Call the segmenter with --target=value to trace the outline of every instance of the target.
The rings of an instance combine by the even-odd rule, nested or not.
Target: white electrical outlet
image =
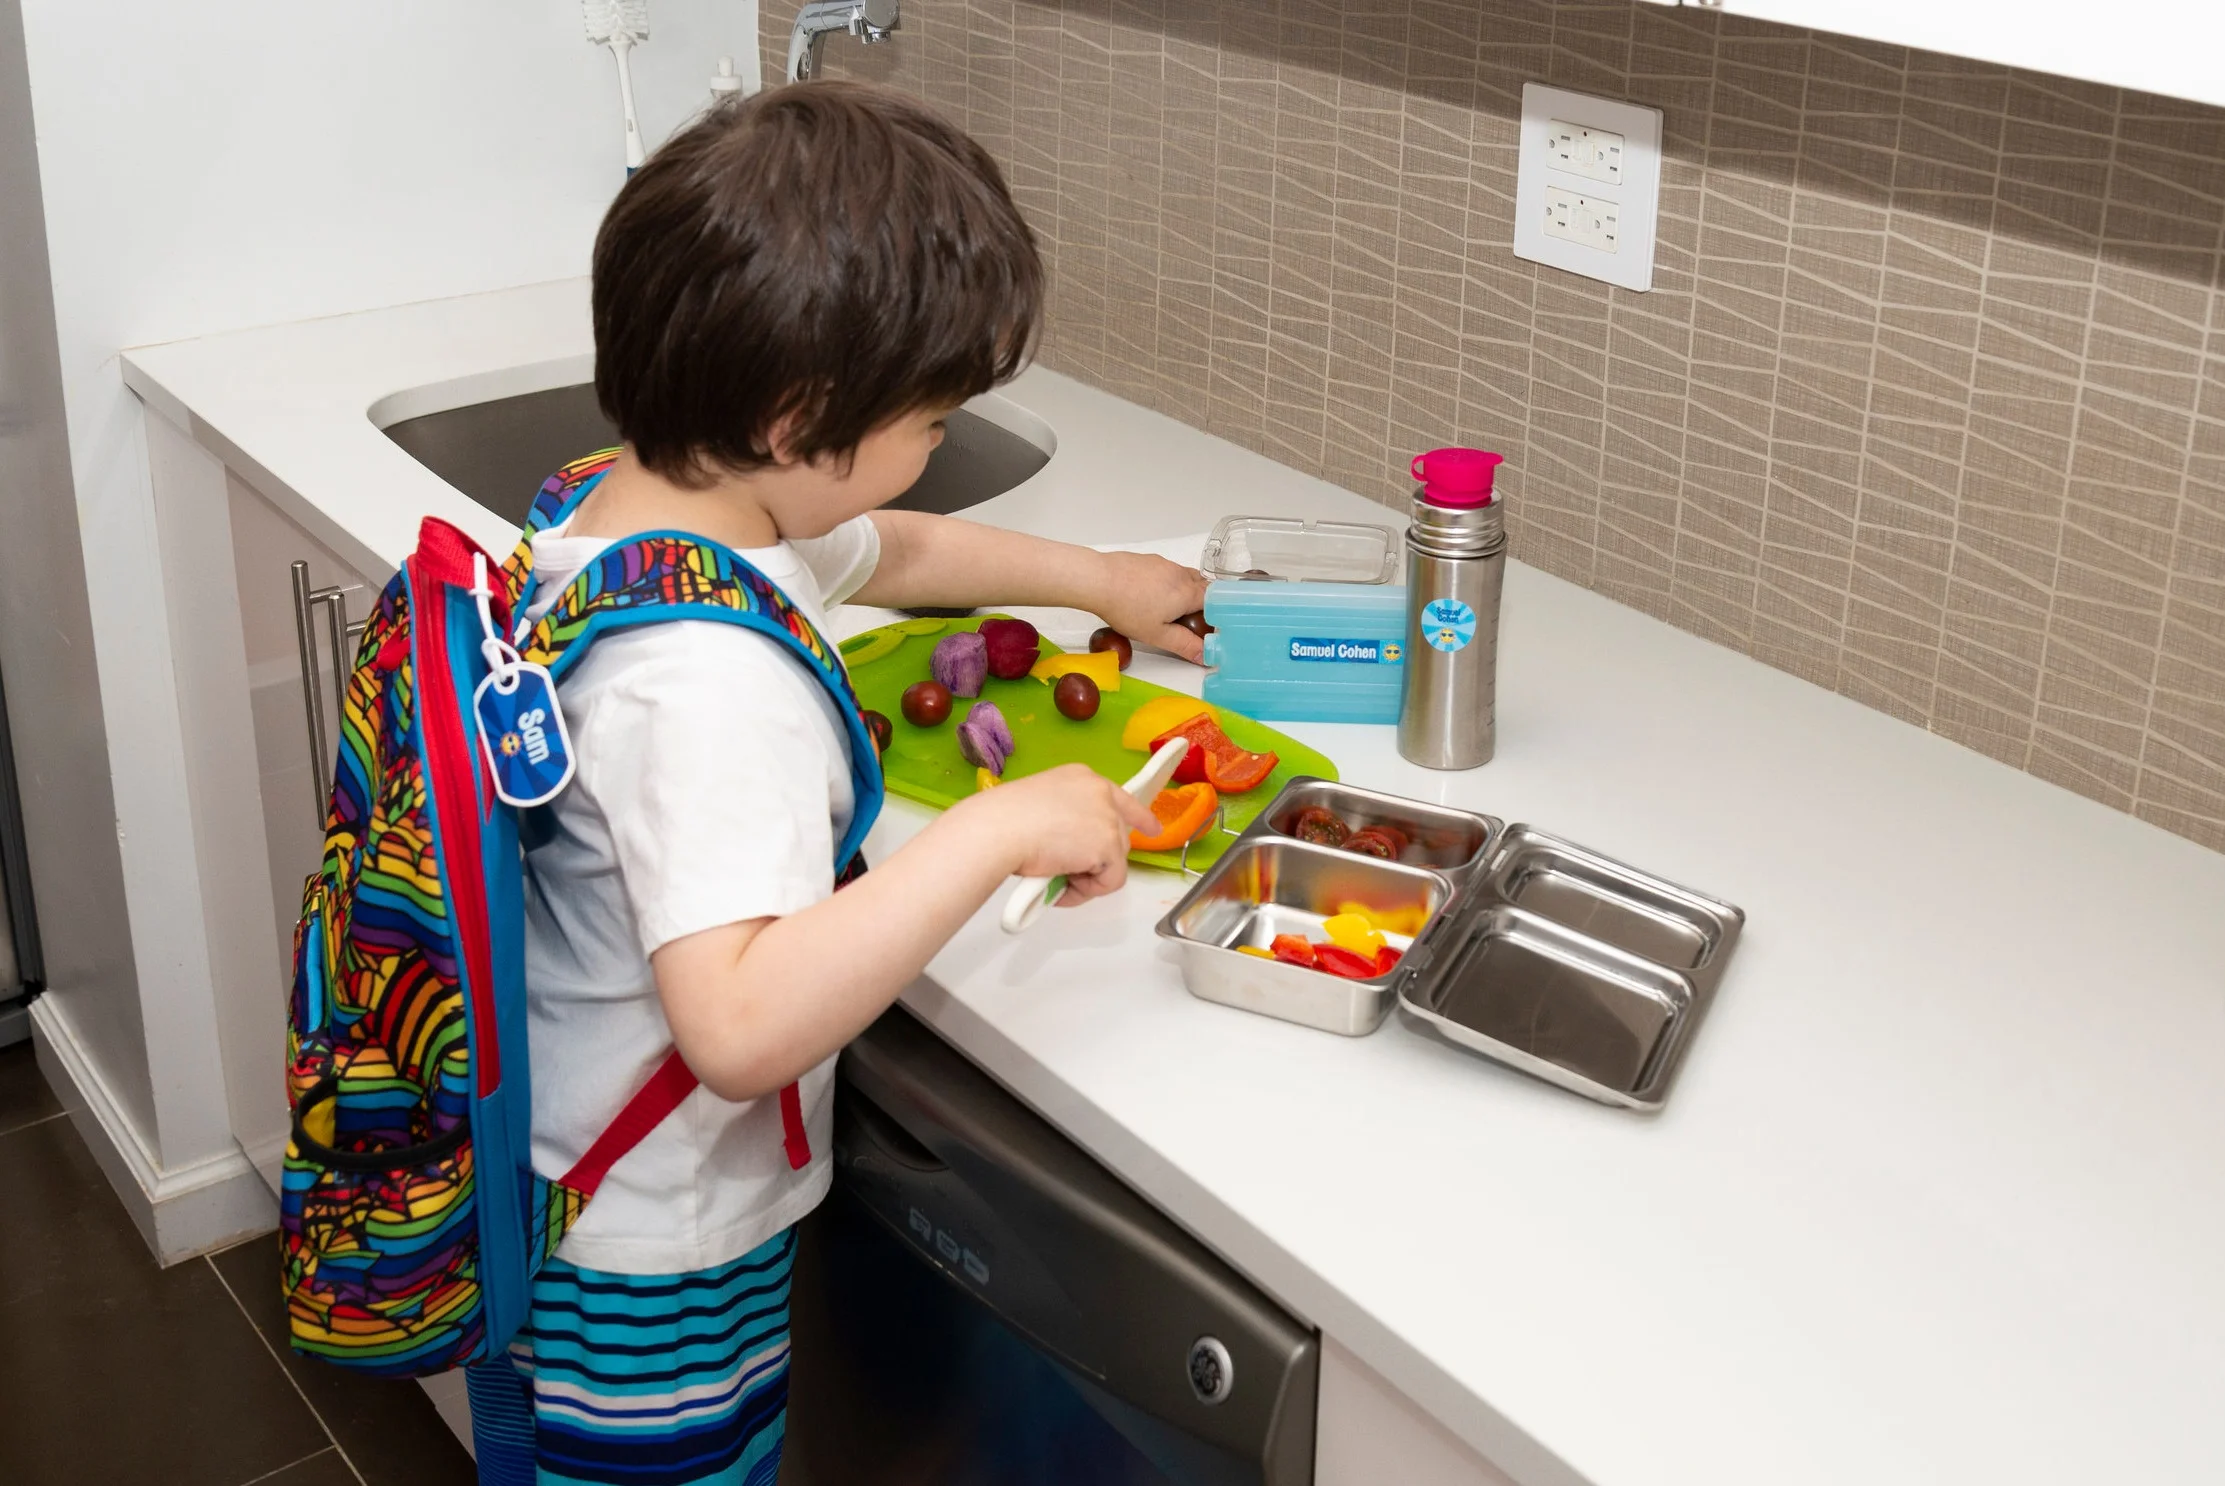
[[[1617,252],[1618,206],[1613,202],[1595,197],[1588,197],[1559,186],[1548,186],[1545,191],[1546,213],[1544,228],[1546,235],[1608,253]]]
[[[1659,190],[1661,121],[1660,110],[1532,83],[1524,87],[1513,251],[1519,256],[1640,292],[1651,289]]]
[[[1548,123],[1548,154],[1555,168],[1608,184],[1620,184],[1622,177],[1622,159],[1625,137],[1620,133],[1593,129],[1556,119]]]

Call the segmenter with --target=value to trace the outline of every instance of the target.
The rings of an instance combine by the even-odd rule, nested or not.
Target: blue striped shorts
[[[532,1402],[538,1482],[545,1486],[773,1486],[782,1451],[788,1376],[789,1288],[796,1241],[792,1228],[727,1265],[674,1276],[611,1275],[551,1259],[536,1276],[528,1323],[511,1350]]]

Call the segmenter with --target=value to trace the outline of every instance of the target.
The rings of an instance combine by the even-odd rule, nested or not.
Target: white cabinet
[[[195,854],[206,918],[225,1107],[232,1135],[275,1193],[288,1125],[284,1091],[284,1012],[291,976],[291,942],[303,882],[321,857],[323,811],[337,733],[329,602],[316,617],[314,653],[322,705],[320,759],[312,761],[294,597],[294,563],[306,563],[307,586],[344,595],[349,618],[363,617],[382,585],[354,569],[168,419],[152,412],[145,423],[172,612],[171,647],[179,684],[187,784],[195,819]]]
[[[2074,4],[2067,0],[1716,0],[1705,7],[1733,14],[2225,106],[2225,7],[2212,0],[2115,0],[2108,4]]]
[[[323,614],[318,618],[316,653],[322,676],[324,757],[313,770],[293,597],[293,563],[305,562],[310,586],[345,591],[351,616],[363,616],[382,585],[351,567],[170,418],[150,408],[145,428],[168,610],[168,644],[177,686],[186,791],[193,817],[193,869],[199,885],[226,1118],[230,1133],[275,1193],[288,1124],[284,1090],[284,1020],[293,930],[303,881],[321,856],[324,783],[331,769],[337,698],[329,680],[334,661]]]

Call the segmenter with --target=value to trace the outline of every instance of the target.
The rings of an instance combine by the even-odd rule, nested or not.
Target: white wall
[[[123,859],[124,889],[137,982],[60,988],[52,999],[140,1139],[167,1169],[231,1150],[218,1060],[201,892],[227,888],[195,881],[180,732],[141,410],[120,380],[116,352],[129,346],[575,275],[585,271],[593,230],[624,172],[609,53],[586,44],[574,0],[22,0],[72,465]],[[756,5],[727,0],[652,0],[652,40],[634,56],[642,125],[652,144],[701,104],[718,55],[751,53]],[[144,1024],[145,1051],[117,1042]]]
[[[47,981],[81,1002],[83,1036],[126,1072],[122,1084],[138,1099],[134,1117],[151,1120],[151,1095],[130,945],[121,932],[122,870],[66,436],[48,257],[40,217],[35,130],[29,102],[19,13],[13,0],[0,0],[0,203],[0,361],[0,572],[0,674],[5,677]]]

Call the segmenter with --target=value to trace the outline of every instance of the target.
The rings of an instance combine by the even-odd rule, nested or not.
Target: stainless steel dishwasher
[[[834,1195],[803,1226],[795,1275],[790,1406],[783,1486],[1306,1486],[1312,1481],[1319,1342],[1309,1330],[898,1007],[883,1016],[843,1054],[837,1086]]]

